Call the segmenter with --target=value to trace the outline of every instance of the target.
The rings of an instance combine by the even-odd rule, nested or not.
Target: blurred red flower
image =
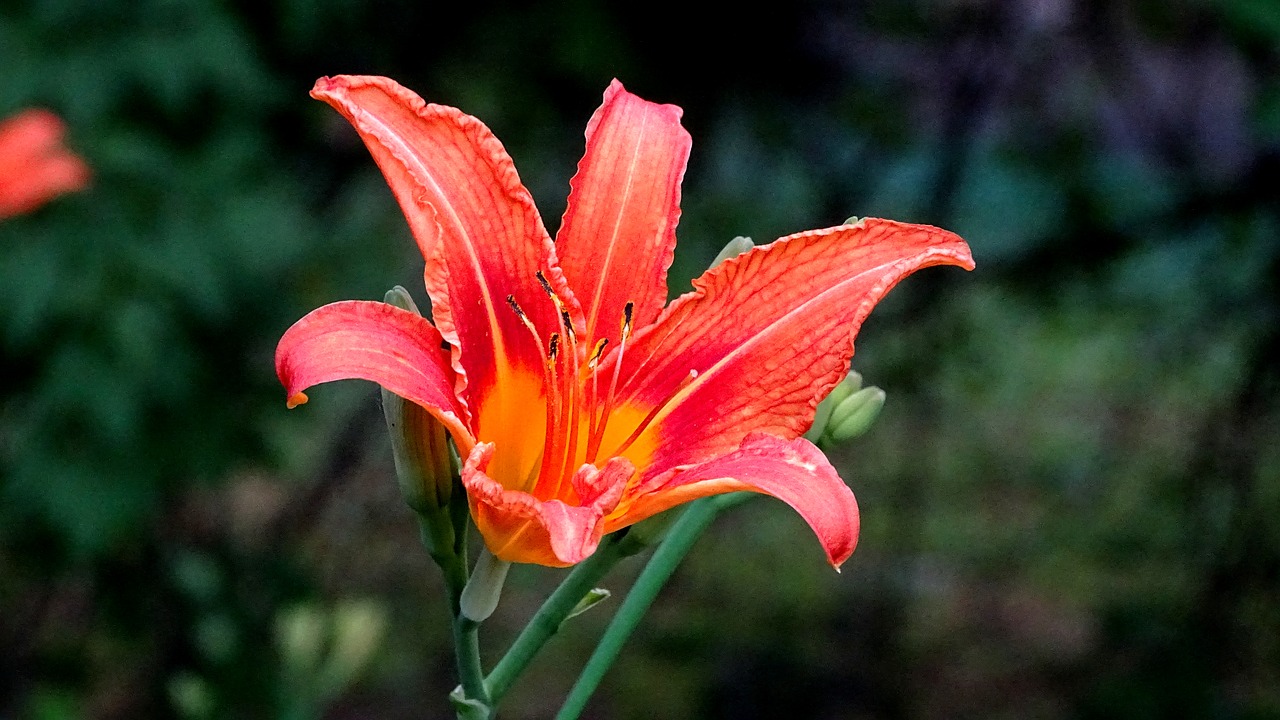
[[[62,144],[65,126],[61,119],[49,111],[40,109],[27,109],[0,122],[0,219],[32,211],[58,195],[82,189],[89,182],[90,172],[86,163]]]

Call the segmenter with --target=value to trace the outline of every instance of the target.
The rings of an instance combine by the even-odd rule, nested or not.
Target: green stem
[[[477,701],[487,706],[492,705],[488,691],[485,684],[479,649],[478,630],[480,624],[460,616],[454,616],[453,629],[457,667],[463,692],[468,700]]]
[[[753,497],[753,493],[743,492],[703,499],[693,502],[673,525],[639,576],[609,625],[557,715],[555,720],[576,720],[630,636],[661,590],[697,540],[721,510],[733,506]]]
[[[484,683],[483,670],[479,651],[478,624],[463,617],[460,612],[460,599],[468,580],[468,569],[466,565],[466,524],[462,525],[458,534],[448,533],[448,543],[441,541],[446,539],[441,529],[441,518],[419,513],[421,533],[432,558],[441,569],[447,590],[452,623],[456,666],[465,700],[482,703],[482,707],[471,706],[459,709],[459,717],[486,717],[488,713],[489,697]]]
[[[620,532],[606,538],[591,556],[576,566],[536,613],[485,680],[492,706],[495,707],[545,644],[557,631],[578,603],[624,555],[621,545]]]

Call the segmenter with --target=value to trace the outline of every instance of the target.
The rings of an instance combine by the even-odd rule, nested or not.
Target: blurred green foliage
[[[943,224],[972,242],[978,272],[923,272],[896,290],[863,327],[855,366],[889,398],[875,429],[832,455],[863,506],[862,544],[840,577],[830,574],[800,521],[775,503],[758,502],[721,519],[680,572],[600,692],[592,717],[1280,717],[1280,409],[1277,376],[1280,317],[1280,9],[1266,0],[1088,3],[1031,0],[811,2],[700,19],[682,4],[662,0],[629,8],[585,0],[438,7],[421,3],[11,0],[0,7],[0,116],[37,104],[61,113],[95,172],[93,187],[0,228],[0,718],[299,717],[327,705],[329,717],[446,717],[451,677],[442,595],[396,493],[374,389],[354,383],[316,390],[308,408],[287,414],[270,362],[279,333],[308,310],[332,299],[378,298],[395,283],[419,293],[420,260],[377,170],[338,116],[305,95],[320,74],[375,72],[483,118],[507,145],[553,232],[582,143],[582,128],[611,76],[645,97],[681,105],[694,140],[672,287],[678,293],[734,235],[767,239],[857,214]],[[353,606],[392,629],[362,674],[344,671],[344,687],[299,680],[297,656],[279,638],[299,618],[340,618]],[[550,715],[609,612],[584,614],[510,700],[508,718]],[[492,651],[523,622],[557,576],[517,567],[494,625]]]

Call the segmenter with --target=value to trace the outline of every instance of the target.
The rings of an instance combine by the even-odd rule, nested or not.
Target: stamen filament
[[[538,478],[544,477],[546,471],[549,467],[553,468],[559,465],[558,459],[560,450],[562,396],[560,390],[556,365],[560,338],[559,333],[551,333],[547,358],[544,364],[546,376],[546,429],[543,452],[539,467]]]
[[[628,438],[610,453],[610,457],[618,456],[627,450],[643,433],[654,420],[671,402],[686,387],[699,375],[697,369],[692,369],[664,400],[653,408],[639,424]]]
[[[589,438],[587,453],[588,462],[594,462],[598,454],[599,447],[604,435],[615,403],[617,386],[627,341],[631,333],[634,308],[634,302],[629,301],[624,305],[623,314],[623,320],[620,333],[619,346],[614,363],[612,376],[608,393],[600,414],[598,423],[594,431]]]

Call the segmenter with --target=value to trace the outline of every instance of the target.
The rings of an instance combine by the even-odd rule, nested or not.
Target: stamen
[[[621,325],[618,351],[617,351],[608,393],[597,421],[591,424],[595,426],[588,439],[587,461],[594,463],[615,403],[617,386],[627,341],[631,333],[634,308],[634,302],[628,300],[623,309],[623,320]],[[599,352],[603,352],[603,344],[597,354],[597,366]],[[592,406],[593,415],[595,402]]]
[[[626,440],[610,453],[610,458],[619,455],[627,450],[643,433],[653,421],[670,403],[678,395],[698,377],[697,369],[691,369],[689,373],[682,379],[667,397],[650,411]]]
[[[558,467],[559,461],[562,413],[562,399],[556,367],[560,338],[559,333],[551,333],[547,358],[544,364],[544,379],[546,390],[546,431],[544,437],[544,446],[537,477],[543,478],[548,468]]]
[[[568,311],[561,308],[560,311],[562,323],[567,336],[572,344],[576,345],[576,333],[573,328],[571,319]]]
[[[558,299],[556,294],[549,282],[542,271],[538,270],[535,274],[538,281],[546,293],[554,299],[556,299],[558,305]]]
[[[602,356],[610,340],[606,337],[600,339],[588,361],[587,366],[591,379],[591,386],[590,395],[586,407],[588,411],[588,443],[590,448],[590,442],[596,436],[598,419],[596,409],[599,397],[598,392],[598,377],[597,370]],[[594,457],[587,457],[588,461],[594,461]]]
[[[610,340],[606,337],[599,340],[593,353],[588,363],[588,369],[594,371],[598,365],[600,360],[609,341]]]

